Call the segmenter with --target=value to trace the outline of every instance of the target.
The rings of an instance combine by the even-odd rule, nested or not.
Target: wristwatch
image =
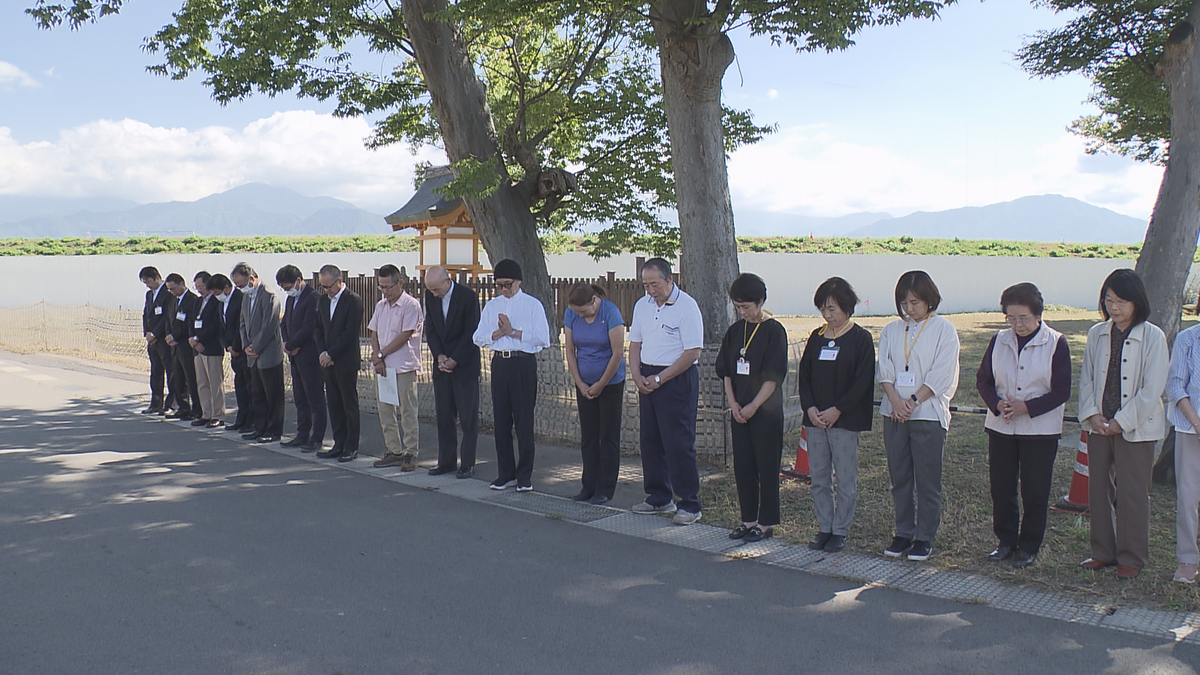
[[[381,351],[377,351],[375,354],[375,357],[379,359],[383,359],[383,355]]]
[[[912,394],[911,396],[911,400],[915,402],[919,403],[919,400],[916,394]]]
[[[654,380],[656,384],[661,384],[661,380],[659,376],[659,375],[656,374],[654,377]]]

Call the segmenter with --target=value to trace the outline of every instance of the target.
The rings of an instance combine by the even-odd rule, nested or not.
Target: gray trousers
[[[805,426],[811,476],[811,490],[819,532],[847,536],[855,513],[857,493],[857,456],[860,432],[836,428],[827,429]],[[836,496],[835,500],[834,479],[836,474]]]
[[[946,431],[937,421],[911,420],[901,424],[885,417],[884,424],[884,440],[895,510],[896,536],[933,543],[940,523],[942,488],[942,458]]]
[[[1200,438],[1195,434],[1177,432],[1175,444],[1175,462],[1177,493],[1177,543],[1176,550],[1178,562],[1196,564],[1200,563],[1200,548],[1197,543],[1198,511],[1200,504]]]

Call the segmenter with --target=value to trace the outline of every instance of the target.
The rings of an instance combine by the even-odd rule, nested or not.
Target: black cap
[[[502,279],[522,280],[522,273],[520,265],[516,261],[509,259],[503,259],[494,266],[493,278]]]

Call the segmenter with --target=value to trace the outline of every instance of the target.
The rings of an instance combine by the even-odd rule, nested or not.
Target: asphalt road
[[[95,401],[99,379],[29,365],[18,373],[0,371],[0,674],[236,673],[349,675],[371,673],[708,675],[754,673],[981,673],[1194,674],[1200,666],[1200,648],[871,587],[746,561],[733,560],[400,485],[391,481],[301,461],[227,439],[131,415],[122,407]]]

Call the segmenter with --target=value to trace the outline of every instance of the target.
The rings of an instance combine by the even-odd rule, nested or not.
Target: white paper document
[[[381,375],[377,374],[377,394],[379,402],[385,403],[395,406],[399,405],[397,378],[397,374],[395,368],[386,368],[386,375]]]

